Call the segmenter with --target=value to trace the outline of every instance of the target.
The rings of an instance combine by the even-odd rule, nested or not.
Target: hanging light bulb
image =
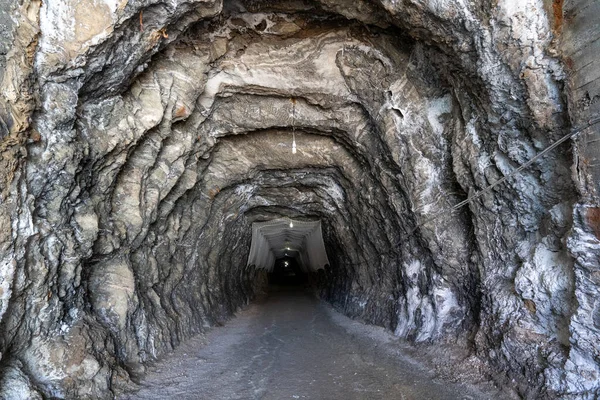
[[[294,227],[293,222],[294,221],[290,221],[290,223],[289,227],[292,228]]]
[[[296,154],[297,151],[295,137],[295,106],[296,102],[295,98],[291,98],[292,106],[292,131],[293,135],[292,150],[292,154]]]

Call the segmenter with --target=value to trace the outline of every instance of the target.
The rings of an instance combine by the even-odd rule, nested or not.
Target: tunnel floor
[[[122,399],[370,399],[453,399],[492,399],[498,396],[475,385],[444,382],[417,360],[398,352],[394,337],[380,328],[365,325],[343,316],[302,288],[284,285],[275,287],[265,298],[251,305],[222,327],[216,328],[187,342],[152,368],[141,383],[141,389],[136,393],[123,396]]]

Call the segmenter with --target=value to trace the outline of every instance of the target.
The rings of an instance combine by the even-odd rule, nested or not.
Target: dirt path
[[[443,382],[436,379],[430,371],[409,357],[399,354],[393,337],[381,329],[364,325],[346,318],[304,292],[287,290],[271,293],[266,301],[251,306],[221,328],[215,328],[204,337],[200,336],[189,341],[156,366],[146,377],[139,392],[121,399],[220,399],[262,399],[266,400],[295,399],[428,399],[488,399],[493,398],[471,386]]]

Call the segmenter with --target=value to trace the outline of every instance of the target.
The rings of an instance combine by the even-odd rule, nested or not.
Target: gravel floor
[[[266,299],[249,307],[227,323],[224,327],[216,328],[187,342],[151,369],[137,393],[122,396],[121,399],[318,399],[449,399],[489,399],[496,398],[472,385],[444,382],[417,360],[402,353],[393,336],[381,329],[353,321],[336,312],[304,291],[287,289],[271,292]]]

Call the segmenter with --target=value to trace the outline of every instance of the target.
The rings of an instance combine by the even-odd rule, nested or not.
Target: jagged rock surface
[[[69,1],[12,3],[2,10],[20,20],[0,49],[12,47],[0,64],[4,66],[0,132],[3,172],[0,212],[0,395],[9,398],[107,398],[143,374],[146,365],[191,336],[228,318],[265,286],[264,272],[246,267],[252,222],[279,217],[321,219],[331,265],[317,278],[319,295],[347,314],[387,328],[411,342],[468,346],[496,371],[499,384],[510,382],[522,396],[589,398],[599,394],[597,281],[600,218],[581,172],[572,175],[573,155],[566,143],[517,176],[453,214],[444,211],[513,171],[569,131],[569,113],[554,8],[536,0],[466,3],[459,1],[269,1]],[[291,156],[292,129],[296,131],[299,153]]]

